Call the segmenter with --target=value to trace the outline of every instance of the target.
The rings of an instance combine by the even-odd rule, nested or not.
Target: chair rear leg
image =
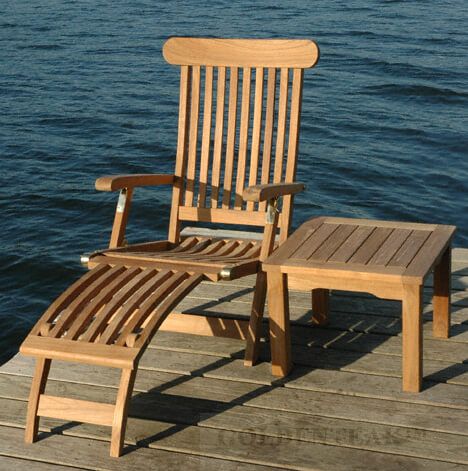
[[[266,272],[258,272],[257,275],[254,295],[246,342],[246,349],[244,361],[244,366],[253,366],[257,362],[259,353],[259,342],[265,305],[267,285],[266,284]]]
[[[34,376],[32,381],[28,405],[25,434],[25,442],[29,444],[32,443],[36,440],[39,426],[39,416],[37,415],[40,395],[44,393],[47,380],[50,369],[51,361],[50,359],[42,358],[37,358]]]
[[[110,452],[110,457],[119,457],[122,453],[124,442],[128,412],[128,408],[133,390],[137,369],[137,368],[133,369],[124,369],[121,376],[119,388],[116,401],[113,421]]]

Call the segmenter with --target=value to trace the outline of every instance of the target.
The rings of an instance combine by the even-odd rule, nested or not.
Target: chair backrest
[[[243,202],[242,193],[247,186],[263,183],[293,182],[295,178],[302,94],[303,69],[313,67],[319,59],[319,49],[312,40],[217,39],[173,37],[164,44],[163,54],[167,62],[181,67],[178,137],[174,188],[169,231],[169,241],[178,242],[181,221],[192,221],[261,226],[265,224],[265,203]],[[292,197],[284,197],[279,224],[282,241],[287,237],[292,215]]]

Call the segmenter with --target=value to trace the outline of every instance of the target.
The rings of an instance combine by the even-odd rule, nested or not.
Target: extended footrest
[[[100,264],[88,272],[62,294],[48,309],[34,327],[20,348],[22,354],[38,357],[29,400],[25,440],[29,444],[36,440],[40,416],[76,421],[112,427],[111,456],[119,456],[122,451],[128,406],[134,383],[139,359],[148,344],[167,316],[182,299],[202,281],[204,274],[133,266],[129,267],[122,264]],[[44,394],[52,359],[94,364],[123,369],[115,405],[58,397]]]
[[[120,368],[133,368],[141,353],[166,317],[179,302],[202,281],[203,275],[163,269],[128,267],[124,265],[99,265],[86,274],[68,289],[54,302],[37,323],[20,348],[21,353],[26,355],[80,362]]]

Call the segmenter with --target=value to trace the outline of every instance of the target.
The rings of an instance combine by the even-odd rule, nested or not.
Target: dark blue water
[[[306,74],[300,161],[297,178],[307,183],[308,191],[296,199],[295,226],[307,218],[321,214],[448,223],[460,226],[455,245],[468,247],[467,191],[468,187],[468,71],[467,4],[465,0],[433,2],[421,1],[348,1],[330,0],[271,2],[264,1],[172,2],[103,0],[39,2],[20,0],[3,2],[0,8],[0,179],[0,290],[0,362],[16,351],[20,341],[51,300],[83,272],[77,260],[80,253],[107,245],[116,195],[96,193],[93,180],[104,173],[172,172],[174,160],[178,90],[176,69],[164,63],[161,54],[162,43],[170,35],[246,37],[307,37],[317,40],[322,54],[317,68]],[[137,191],[128,240],[164,237],[170,198],[167,189]]]

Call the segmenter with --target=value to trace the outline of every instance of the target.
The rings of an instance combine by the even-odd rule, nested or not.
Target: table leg
[[[440,261],[434,270],[434,283],[433,306],[433,336],[441,338],[449,338],[450,322],[450,295],[451,273],[451,248],[449,246],[444,253]]]
[[[329,306],[329,289],[313,289],[312,292],[312,308],[313,312],[311,320],[312,324],[319,325],[323,326],[328,324]]]
[[[402,331],[402,359],[403,381],[403,391],[408,392],[418,392],[421,390],[422,378],[422,286],[418,285],[404,285],[404,295],[402,301],[402,322],[403,326]]]
[[[268,272],[267,277],[269,323],[271,353],[272,369],[272,374],[279,377],[285,377],[290,371],[292,366],[291,357],[291,347],[289,321],[289,306],[288,293],[287,276],[279,272]]]

